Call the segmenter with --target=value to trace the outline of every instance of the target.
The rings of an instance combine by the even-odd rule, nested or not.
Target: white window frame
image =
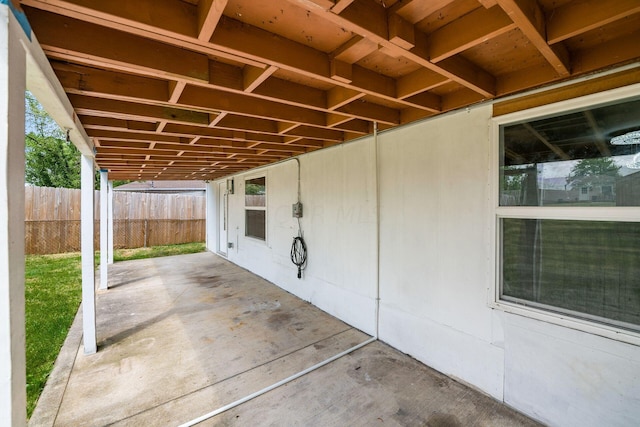
[[[583,108],[616,101],[640,97],[640,83],[624,87],[504,115],[493,118],[491,123],[492,145],[491,168],[491,217],[490,244],[492,248],[490,259],[489,307],[506,312],[534,319],[636,345],[640,345],[640,333],[606,324],[599,323],[567,314],[545,310],[500,299],[500,287],[502,270],[501,261],[501,248],[500,221],[505,218],[528,219],[550,219],[563,220],[640,222],[640,207],[589,207],[499,206],[500,142],[500,126],[522,121],[540,118],[553,114],[566,114]]]
[[[244,237],[252,241],[267,244],[268,238],[268,201],[269,197],[268,184],[268,178],[266,173],[262,173],[243,177],[243,191],[242,195],[243,199],[244,227]],[[257,179],[260,178],[264,178],[265,182],[265,206],[246,206],[246,183],[250,180]],[[263,211],[265,212],[265,236],[264,240],[254,236],[247,235],[246,210]]]

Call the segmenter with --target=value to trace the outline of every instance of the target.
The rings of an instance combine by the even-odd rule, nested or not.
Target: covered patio
[[[30,422],[31,426],[98,425],[182,425],[254,393],[367,341],[369,336],[243,269],[211,253],[187,255],[117,263],[113,266],[111,290],[97,295],[98,352],[87,357],[82,353],[80,321],[75,322],[45,391]],[[194,425],[412,425],[455,426],[459,425],[534,426],[538,424],[491,398],[435,371],[381,342],[373,342],[339,359],[263,395]]]
[[[338,412],[320,411],[301,420],[348,423],[361,407],[385,421],[406,414],[398,423],[456,424],[446,414],[474,418],[463,408],[442,412],[416,391],[401,405],[396,399],[400,389],[412,391],[415,372],[429,369],[398,354],[397,350],[549,425],[632,425],[640,416],[640,253],[637,242],[640,235],[640,2],[633,0],[149,0],[115,2],[94,0],[0,0],[0,303],[0,423],[25,425],[24,294],[24,89],[31,91],[82,152],[82,348],[69,361],[74,367],[58,417],[72,417],[66,396],[92,397],[91,417],[101,408],[115,423],[162,412],[186,414],[178,422],[234,399],[270,382],[246,378],[263,371],[281,378],[359,342],[376,341],[325,367],[227,413],[271,422],[287,407],[292,420],[321,401]],[[212,255],[182,258],[170,265],[140,263],[131,271],[113,264],[112,180],[207,180],[207,249],[307,302],[237,290],[232,265]],[[100,281],[95,280],[93,208],[95,170],[100,170]],[[299,273],[290,260],[291,239],[304,236],[309,257]],[[375,381],[381,359],[410,368],[412,374]],[[111,378],[136,372],[149,379],[152,389],[115,385]],[[444,376],[435,390],[467,394]],[[199,257],[209,257],[219,274],[189,264]],[[247,345],[237,348],[237,334],[247,334]],[[108,407],[113,396],[125,399],[125,404]],[[335,375],[345,379],[344,389],[334,384]],[[221,341],[230,353],[218,359]],[[158,364],[140,362],[146,353]],[[373,391],[389,394],[377,402]],[[165,352],[150,351],[162,341]],[[324,317],[312,305],[340,320]]]

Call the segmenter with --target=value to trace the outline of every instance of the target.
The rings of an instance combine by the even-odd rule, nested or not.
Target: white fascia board
[[[64,130],[69,130],[69,136],[72,143],[78,148],[82,155],[95,157],[95,149],[93,144],[79,120],[61,84],[57,78],[34,33],[32,31],[30,40],[24,36],[23,43],[26,52],[27,72],[27,89],[32,92],[48,113]]]

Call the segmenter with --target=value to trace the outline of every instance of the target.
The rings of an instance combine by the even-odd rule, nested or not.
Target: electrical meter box
[[[295,218],[299,218],[303,217],[303,207],[302,203],[298,202],[299,203],[294,203],[292,206],[292,216]]]

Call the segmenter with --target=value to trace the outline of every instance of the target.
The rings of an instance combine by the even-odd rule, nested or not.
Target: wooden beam
[[[390,42],[404,49],[409,50],[415,46],[415,33],[413,25],[405,20],[397,14],[388,14],[388,38]]]
[[[304,138],[316,140],[328,141],[343,142],[343,136],[342,132],[333,129],[329,129],[325,128],[320,130],[306,126],[298,126],[298,127],[286,129],[282,133],[288,136],[302,137]]]
[[[413,24],[415,24],[421,21],[430,15],[445,7],[455,0],[431,0],[427,1],[417,0],[401,0],[391,7],[390,12],[392,13],[396,13],[401,16],[406,20]]]
[[[345,88],[343,87],[337,86],[327,91],[327,108],[330,110],[334,110],[342,106],[352,102],[363,97],[364,93]]]
[[[78,115],[79,119],[85,129],[93,128],[96,129],[107,129],[128,130],[154,133],[157,127],[157,120],[143,121],[138,121],[105,117],[101,117]]]
[[[543,85],[557,80],[558,76],[557,72],[546,61],[532,66],[501,75],[497,83],[497,96],[501,96],[523,90],[523,89]]]
[[[602,131],[598,125],[595,119],[591,110],[588,110],[583,112],[595,136],[596,145],[602,156],[607,157],[611,157],[611,152],[608,146],[605,138]]]
[[[636,0],[581,0],[583,1],[571,2],[557,8],[549,15],[547,23],[547,40],[549,44],[555,44],[567,39],[571,38],[619,20],[629,17],[634,14],[640,13],[640,3]]]
[[[170,96],[168,102],[172,104],[176,104],[186,86],[186,82],[182,81],[168,81],[169,87]]]
[[[438,63],[442,70],[448,72],[449,78],[460,83],[458,80],[463,79],[465,83],[463,86],[476,92],[486,98],[492,98],[496,92],[496,79],[491,75],[485,72],[474,64],[460,55],[445,59]]]
[[[146,121],[150,119],[156,121],[165,120],[172,123],[180,123],[208,125],[210,116],[206,113],[172,107],[164,106],[147,105],[125,101],[105,99],[72,94],[67,95],[77,113],[81,114],[114,118],[120,118]]]
[[[281,134],[285,134],[291,130],[301,125],[299,123],[283,122],[279,122],[277,123],[278,133]]]
[[[614,74],[596,78],[566,86],[521,97],[506,101],[498,102],[493,105],[493,116],[495,117],[510,113],[541,106],[595,93],[601,92],[634,84],[640,83],[640,69],[636,68]]]
[[[400,115],[398,110],[393,109],[375,104],[370,103],[361,100],[344,105],[336,110],[337,111],[342,112],[358,118],[367,118],[374,117],[375,121],[387,124],[396,125],[400,123]]]
[[[98,138],[102,141],[114,140],[129,141],[146,141],[165,142],[182,143],[185,138],[160,134],[152,134],[132,132],[122,131],[106,130],[88,129],[87,134],[91,137]]]
[[[304,108],[282,104],[271,101],[257,99],[244,95],[191,86],[187,86],[184,91],[179,101],[180,105],[212,111],[220,111],[252,117],[265,118],[322,126],[325,121],[325,113]]]
[[[238,94],[246,94],[250,91],[253,96],[269,101],[281,102],[290,105],[327,112],[325,93],[321,90],[280,79],[266,79],[276,71],[277,67],[271,66],[264,70],[260,70],[254,67],[246,66],[244,71],[240,68],[214,61],[209,61],[209,82],[198,84],[204,87],[218,89]],[[111,71],[100,71],[88,66],[65,66],[73,70],[73,82],[66,87],[76,93],[85,93],[97,96],[98,91],[87,91],[93,87],[89,82],[94,81],[93,85],[101,87],[103,94],[118,95],[111,98],[130,99],[136,89],[147,95],[140,96],[161,102],[168,95],[162,95],[162,91],[169,92],[169,102],[176,103],[186,84],[186,80],[170,81],[168,89],[161,89],[163,83],[157,79],[147,79],[129,74],[121,75]],[[94,58],[85,60],[87,65],[94,65],[98,64],[108,68],[112,64],[107,60]],[[130,73],[137,72],[135,66],[129,69],[125,63],[118,67]],[[348,73],[351,68],[350,64],[340,63],[342,72]],[[80,92],[75,88],[85,88]],[[345,73],[341,79],[346,80]],[[258,105],[263,101],[255,101]]]
[[[346,134],[348,132],[354,134],[364,135],[369,134],[373,132],[373,124],[370,122],[358,119],[350,119],[352,120],[335,125],[334,128],[337,129],[344,130]]]
[[[327,126],[330,127],[335,127],[344,123],[351,121],[352,119],[351,117],[339,114],[333,114],[331,113],[327,115]]]
[[[209,60],[209,79],[208,84],[204,84],[204,86],[209,86],[239,93],[240,92],[244,92],[243,75],[243,69],[240,67],[224,63],[220,61],[213,60]]]
[[[164,129],[168,122],[164,120],[159,122],[158,121],[158,125],[156,129],[155,133],[162,133],[163,129]]]
[[[227,4],[227,0],[199,0],[197,6],[198,30],[198,34],[197,38],[201,41],[208,42],[213,34]]]
[[[569,55],[567,50],[563,45],[559,44],[551,46],[547,43],[546,36],[546,24],[544,14],[536,0],[497,0],[499,5],[545,58],[553,67],[560,76],[564,77],[570,75],[570,70]]]
[[[423,119],[435,115],[435,113],[425,111],[409,109],[401,110],[401,121],[403,124],[410,123],[414,121]]]
[[[278,68],[274,66],[269,66],[264,69],[259,68],[246,65],[243,70],[243,74],[244,92],[252,92],[261,84],[271,76]]]
[[[207,55],[183,49],[153,40],[114,30],[109,28],[47,12],[39,11],[31,14],[29,18],[32,26],[38,29],[38,40],[46,53],[66,58],[71,56],[91,62],[101,60],[110,64],[113,69],[125,66],[127,70],[134,70],[138,73],[154,77],[185,80],[195,82],[209,82],[209,68]],[[65,37],[59,37],[60,28],[65,28]]]
[[[425,107],[422,109],[406,108],[401,111],[411,110],[422,111],[428,113],[437,113],[442,111],[442,99],[440,96],[427,92],[423,92],[411,96],[404,99],[411,102],[414,104],[419,104]]]
[[[308,110],[309,105],[291,106],[260,99],[250,99],[247,94],[237,93],[225,93],[212,89],[200,89],[186,85],[177,101],[181,106],[198,109],[206,109],[216,113],[228,108],[233,110],[224,112],[256,117],[265,117],[293,121],[298,120],[302,123],[324,126],[325,120],[320,112]],[[68,92],[144,103],[154,100],[161,104],[162,98],[166,98],[167,86],[163,82],[145,78],[92,69],[87,67],[77,67],[83,74],[61,71],[58,75]],[[321,111],[328,111],[324,92],[317,90],[312,95],[316,97],[307,101],[315,103],[314,107]],[[143,96],[136,98],[135,88],[144,89]],[[277,85],[280,81],[285,86],[290,86],[285,81],[275,80],[271,83]],[[302,86],[299,92],[300,97],[308,92]],[[76,87],[91,88],[91,91],[76,90]],[[177,87],[170,84],[175,95]],[[272,92],[279,92],[278,88],[272,88]],[[372,117],[368,119],[377,119]]]
[[[496,5],[497,5],[497,0],[478,0],[478,1],[484,8],[488,9]]]
[[[334,59],[330,61],[330,74],[331,78],[337,81],[348,84],[352,82],[352,65],[348,63]]]
[[[336,0],[334,6],[331,7],[331,12],[338,14],[342,13],[344,10],[352,4],[354,0]]]
[[[319,111],[326,111],[326,94],[323,90],[277,78],[271,77],[265,81],[253,90],[254,96],[268,100],[272,100]]]
[[[429,35],[429,56],[433,62],[439,62],[449,57],[457,54],[516,28],[515,24],[503,10],[498,7],[487,9],[478,9],[448,24]]]
[[[571,160],[572,158],[560,148],[558,147],[543,136],[528,123],[523,123],[523,126],[540,141],[552,151],[560,158],[563,160]]]
[[[227,118],[228,113],[224,112],[220,112],[217,116],[213,117],[213,118],[208,125],[209,128],[212,128],[217,127],[218,123],[224,119],[226,116]]]
[[[358,35],[356,35],[347,42],[330,54],[331,57],[343,62],[352,64],[359,61],[368,55],[378,50],[378,44],[370,40]]]
[[[421,68],[398,79],[396,85],[396,92],[398,97],[403,99],[419,93],[427,91],[449,82],[449,79],[433,71],[427,69]]]
[[[98,94],[108,93],[118,98],[127,99],[131,98],[134,93],[139,97],[158,102],[166,102],[170,95],[170,85],[165,81],[151,78],[106,71],[94,68],[67,64],[56,61],[50,61],[58,79],[66,91],[71,93]]]
[[[462,74],[455,74],[460,70],[449,65],[434,64],[429,59],[426,43],[421,41],[427,39],[426,34],[415,32],[415,42],[416,46],[408,50],[397,45],[388,39],[389,35],[388,17],[386,9],[380,5],[362,0],[355,0],[351,6],[339,15],[324,11],[320,8],[314,8],[310,11],[344,28],[371,40],[385,48],[424,67],[436,72],[488,97],[493,97],[495,90],[495,78],[479,67],[466,60],[467,71]],[[304,0],[288,0],[297,3]]]
[[[166,20],[151,20],[150,16],[155,16],[155,4],[153,0],[142,0],[136,3],[136,14],[130,14],[114,3],[95,0],[91,0],[91,9],[63,0],[21,0],[25,4],[38,8],[29,11],[29,16],[41,15],[48,11],[60,13],[72,18],[101,26],[107,25],[113,29],[145,38],[152,39],[188,50],[201,53],[206,56],[226,58],[239,63],[261,67],[268,64],[328,83],[337,83],[330,76],[329,56],[325,53],[299,43],[285,39],[262,29],[222,16],[210,42],[202,42],[196,38],[197,23],[194,17],[191,23],[187,18],[181,25],[173,25]],[[389,101],[394,101],[395,90],[388,88],[394,84],[390,78],[362,68],[350,84],[337,82],[342,86],[365,93]],[[183,1],[162,2],[162,7],[167,9],[167,16],[175,15],[183,17],[185,8],[189,11],[189,5]],[[197,12],[191,11],[190,16],[195,17]],[[402,105],[413,106],[408,103],[400,101]],[[48,20],[45,14],[44,22]]]
[[[575,74],[586,73],[598,70],[604,67],[608,67],[629,62],[637,62],[640,57],[640,44],[636,41],[640,40],[640,29],[633,32],[623,34],[619,38],[600,43],[587,49],[579,50],[573,52],[573,66]]]

